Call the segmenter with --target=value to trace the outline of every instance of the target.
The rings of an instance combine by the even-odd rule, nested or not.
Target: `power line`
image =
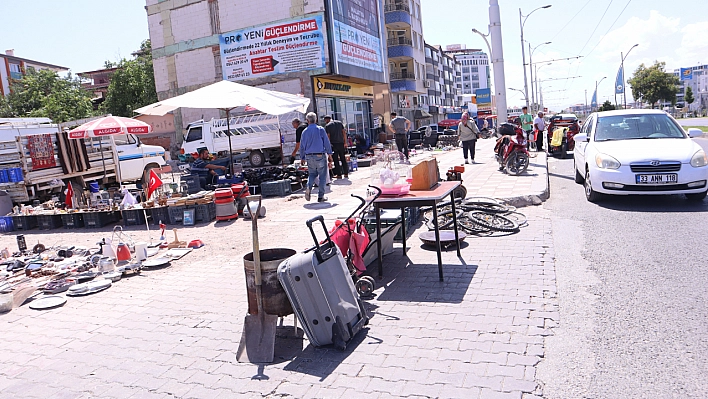
[[[632,0],[628,0],[627,4],[625,6],[614,21],[613,22],[610,27],[600,40],[586,56],[586,57],[590,55],[599,45],[604,39],[610,31],[626,9],[628,7]]]
[[[588,2],[584,4],[573,17],[552,37],[549,41],[552,41],[574,20],[580,13],[592,0],[588,0]]]
[[[606,14],[614,0],[610,0],[610,2],[607,7],[597,24],[596,26],[590,35],[587,41],[584,45],[579,52],[579,53],[583,53],[582,52],[592,38],[594,34],[599,27]]]

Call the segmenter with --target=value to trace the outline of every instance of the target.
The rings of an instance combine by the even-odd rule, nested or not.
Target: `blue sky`
[[[584,55],[579,60],[554,62],[541,68],[539,75],[546,105],[553,110],[559,110],[571,104],[584,103],[586,89],[589,102],[597,80],[607,77],[599,86],[599,101],[614,100],[614,80],[620,61],[620,54],[638,43],[624,63],[628,78],[640,63],[651,64],[656,60],[665,61],[670,72],[675,68],[708,63],[708,1],[702,0],[677,4],[669,1],[649,0],[524,0],[500,0],[507,88],[524,89],[520,45],[519,6],[525,14],[540,6],[551,4],[552,8],[539,10],[529,17],[524,28],[525,38],[533,46],[548,41],[553,43],[537,48],[533,55],[534,62]],[[64,3],[52,0],[8,1],[3,6],[4,19],[0,27],[0,51],[14,48],[16,56],[68,67],[75,73],[101,68],[105,60],[116,61],[138,49],[141,41],[148,38],[145,0],[73,0]],[[470,48],[486,49],[485,42],[470,29],[487,30],[489,1],[485,0],[422,0],[424,39],[431,44],[465,44]],[[521,93],[508,91],[508,105],[521,105],[524,101]]]

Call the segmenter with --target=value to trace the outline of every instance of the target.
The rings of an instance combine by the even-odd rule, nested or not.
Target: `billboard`
[[[381,38],[381,6],[378,0],[330,0],[330,12],[334,58],[333,67],[333,72],[337,74],[385,83],[384,43]]]
[[[692,69],[690,68],[680,68],[680,80],[692,80],[693,76],[692,75]]]
[[[292,72],[297,72],[325,68],[325,62],[323,14],[288,20],[225,33],[219,36],[223,79],[231,81],[236,81]]]
[[[491,113],[492,107],[491,94],[491,90],[488,88],[484,88],[482,89],[476,89],[475,92],[476,99],[477,109],[479,113]]]

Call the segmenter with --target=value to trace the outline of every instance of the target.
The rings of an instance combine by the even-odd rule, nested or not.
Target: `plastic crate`
[[[38,227],[42,230],[48,230],[55,229],[62,226],[62,220],[61,215],[37,215],[37,219]]]
[[[197,204],[195,207],[195,220],[198,222],[210,222],[216,218],[216,206],[214,202],[206,204]]]
[[[283,196],[287,195],[291,193],[291,182],[288,178],[288,180],[281,180],[269,182],[263,182],[260,186],[261,190],[261,194],[263,197],[274,196]]]
[[[187,190],[189,194],[193,194],[201,191],[200,178],[198,175],[190,175],[186,176],[181,176],[179,181],[187,184]]]
[[[13,218],[10,216],[4,216],[0,217],[0,232],[10,232],[14,231],[14,227]]]
[[[87,212],[83,213],[84,227],[87,228],[99,228],[107,225],[114,222],[118,220],[118,214],[114,211],[106,212],[105,210],[101,212]]]
[[[74,229],[79,228],[84,226],[83,217],[82,213],[69,213],[61,215],[62,222],[65,229]]]
[[[184,210],[188,208],[183,205],[179,206],[168,206],[169,224],[175,225],[176,224],[182,224],[184,216]]]
[[[149,212],[152,220],[152,225],[159,225],[161,222],[165,224],[170,224],[169,213],[167,205],[166,206],[158,207],[150,208],[148,212]]]
[[[33,229],[37,227],[37,219],[35,215],[19,215],[17,216],[12,216],[14,228],[16,230],[29,230]]]
[[[145,214],[143,209],[125,209],[121,211],[122,219],[122,224],[125,226],[144,225],[146,221],[145,218]]]

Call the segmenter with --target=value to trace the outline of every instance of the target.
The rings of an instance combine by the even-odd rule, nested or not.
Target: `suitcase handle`
[[[322,214],[308,220],[306,224],[313,238],[315,245],[315,253],[319,262],[322,263],[336,254],[336,247],[331,238],[328,232]],[[327,242],[321,247],[314,231],[313,226],[313,222],[319,221],[325,233],[326,239]]]

